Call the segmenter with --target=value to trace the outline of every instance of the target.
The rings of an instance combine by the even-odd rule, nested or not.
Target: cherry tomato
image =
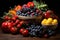
[[[17,28],[20,28],[22,26],[19,24],[18,23]]]
[[[8,22],[8,27],[7,25],[8,29],[9,29],[14,26],[13,25],[11,22]]]
[[[2,28],[7,28],[8,23],[7,22],[3,22],[2,24]]]
[[[19,23],[20,20],[17,19],[15,22],[16,24]]]
[[[16,33],[17,32],[17,28],[15,27],[11,27],[10,30],[11,33]]]
[[[17,19],[15,17],[11,17],[13,18],[11,19],[15,21]]]
[[[18,31],[22,34],[22,32],[26,29],[22,28]]]
[[[22,25],[24,22],[25,21],[20,21],[20,25]]]
[[[10,17],[9,16],[5,16],[4,19],[6,20],[10,20]]]
[[[10,22],[3,22],[2,25],[3,28],[6,28],[4,27],[8,28],[13,26],[14,25]]]
[[[27,32],[29,31],[25,29],[22,33],[23,36],[27,36],[29,32]]]

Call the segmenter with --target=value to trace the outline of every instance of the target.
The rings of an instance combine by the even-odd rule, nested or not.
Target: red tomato
[[[13,25],[11,22],[8,22],[8,27],[7,25],[8,29],[9,29],[14,26]]]
[[[17,28],[20,28],[22,26],[19,24],[18,23]]]
[[[13,23],[13,26],[17,25],[15,24],[17,23]]]
[[[7,28],[8,23],[7,22],[3,22],[2,24],[2,28]]]
[[[21,21],[20,24],[21,25],[25,22],[23,21]]]
[[[13,18],[11,19],[15,21],[17,19],[15,17],[11,17]]]
[[[22,33],[23,36],[27,36],[29,32],[27,32],[29,31],[25,29]]]
[[[6,20],[10,20],[10,17],[9,16],[5,16],[4,19]]]
[[[3,22],[2,24],[2,28],[9,28],[13,26],[13,24],[9,22]]]
[[[34,7],[34,3],[32,2],[28,2],[27,5],[28,7],[32,7],[30,6]]]
[[[17,32],[17,28],[15,27],[11,27],[10,30],[11,33],[16,33]]]
[[[21,28],[19,32],[22,34],[22,32],[26,29],[22,28]]]
[[[16,15],[13,17],[18,18],[18,16]]]
[[[16,24],[19,23],[20,20],[17,19],[15,22]]]

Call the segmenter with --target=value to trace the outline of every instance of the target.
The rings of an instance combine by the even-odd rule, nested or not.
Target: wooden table
[[[19,34],[15,35],[2,33],[1,28],[0,29],[0,40],[60,40],[60,32],[59,34],[60,30],[59,29],[58,34],[55,35],[57,36],[53,36],[49,38],[45,38],[33,37],[23,37],[23,36]],[[0,23],[1,23],[1,22],[0,21]]]

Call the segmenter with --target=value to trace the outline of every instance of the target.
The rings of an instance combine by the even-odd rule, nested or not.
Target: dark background
[[[23,4],[28,2],[29,1],[33,1],[31,0],[0,0],[0,17],[3,16],[3,12],[7,11],[6,12],[11,8],[8,7],[14,7],[14,5],[19,5],[17,4],[23,5]],[[60,17],[59,14],[60,16],[59,12],[60,14],[59,10],[60,12],[60,8],[59,4],[60,6],[60,1],[58,0],[44,0],[42,1],[46,1],[45,2],[48,6],[48,7],[56,12],[55,14],[59,16],[57,17]],[[41,0],[37,0],[35,1],[39,1]]]

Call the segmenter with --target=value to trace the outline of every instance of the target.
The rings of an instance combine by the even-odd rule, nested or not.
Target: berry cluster
[[[38,16],[43,12],[41,11],[34,6],[35,7],[30,6],[32,7],[27,7],[27,5],[25,4],[23,5],[21,10],[18,10],[16,14],[22,16],[29,16],[30,17],[34,16]]]
[[[40,25],[36,25],[32,24],[30,27],[26,28],[29,32],[29,35],[32,36],[43,37],[43,36],[46,37],[53,35],[55,32],[55,31],[48,28],[47,29]],[[45,36],[46,35],[48,36]]]

